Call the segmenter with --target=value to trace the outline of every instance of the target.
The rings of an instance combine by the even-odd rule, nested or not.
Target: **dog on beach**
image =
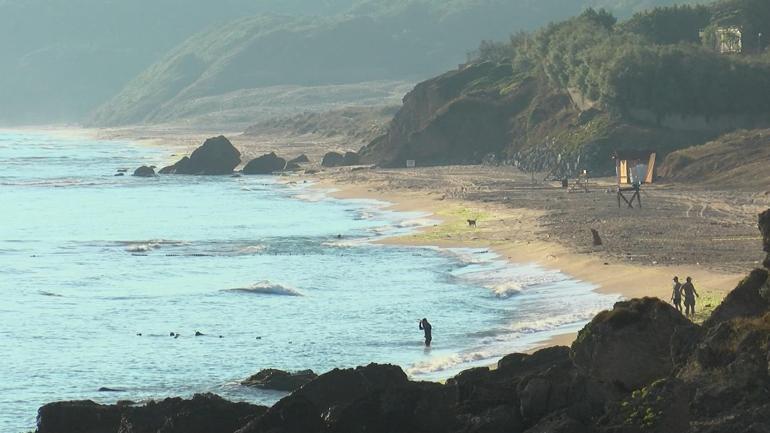
[[[472,219],[474,220],[469,219],[467,220],[469,227],[477,227],[477,219]]]

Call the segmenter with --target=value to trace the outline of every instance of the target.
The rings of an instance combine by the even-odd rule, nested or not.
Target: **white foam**
[[[461,365],[487,360],[490,360],[497,355],[484,351],[474,351],[472,352],[461,353],[438,357],[425,361],[416,363],[407,369],[406,373],[411,376],[416,376],[425,375],[442,372],[456,368]]]

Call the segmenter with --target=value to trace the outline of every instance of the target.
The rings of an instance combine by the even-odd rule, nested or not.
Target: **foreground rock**
[[[159,171],[160,174],[216,175],[220,175],[231,174],[235,167],[239,165],[241,161],[239,152],[225,136],[218,136],[218,137],[207,139],[202,146],[198,147],[189,157],[184,157],[172,166],[165,167]]]
[[[244,403],[232,403],[212,394],[197,394],[190,400],[171,398],[137,407],[128,405],[100,405],[90,401],[74,401],[48,404],[39,409],[37,433],[104,433],[108,432],[143,433],[231,433],[251,420],[264,414],[268,408]]]
[[[273,151],[271,153],[263,155],[250,161],[243,169],[243,175],[267,175],[284,170],[287,164],[286,160],[277,156]]]
[[[156,175],[154,168],[147,166],[143,166],[138,168],[134,171],[133,176],[140,177],[155,177]]]
[[[312,370],[306,370],[292,373],[275,369],[267,369],[261,371],[240,383],[243,385],[273,390],[290,392],[298,389],[309,382],[318,377]]]
[[[674,367],[671,344],[674,335],[689,335],[698,329],[673,307],[656,299],[646,298],[616,303],[613,310],[600,313],[581,331],[572,347],[574,365],[588,376],[597,381],[619,387],[625,391],[632,391],[656,380],[670,375]]]

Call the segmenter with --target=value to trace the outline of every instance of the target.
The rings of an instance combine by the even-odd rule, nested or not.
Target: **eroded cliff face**
[[[365,162],[374,163],[387,167],[403,167],[406,160],[417,160],[419,165],[429,165],[479,162],[487,153],[498,152],[504,148],[508,140],[507,118],[516,112],[514,100],[528,99],[532,92],[531,88],[506,96],[480,85],[490,80],[507,80],[512,74],[510,65],[496,65],[488,62],[447,73],[441,76],[419,84],[404,99],[404,105],[397,113],[386,134],[376,139],[360,151]]]
[[[551,171],[566,173],[584,169],[609,175],[615,168],[610,156],[613,150],[639,148],[659,150],[662,154],[701,142],[711,136],[701,131],[682,131],[631,122],[618,115],[611,115],[597,103],[587,105],[565,89],[554,88],[544,76],[515,76],[510,65],[486,62],[468,65],[417,85],[404,99],[402,108],[397,112],[386,134],[374,140],[360,151],[364,162],[387,167],[404,167],[407,160],[415,160],[418,166],[480,163],[492,154],[495,161],[514,164],[528,170]]]

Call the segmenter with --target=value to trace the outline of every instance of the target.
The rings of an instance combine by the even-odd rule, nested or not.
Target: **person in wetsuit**
[[[694,316],[695,312],[696,297],[700,297],[693,285],[691,277],[687,277],[686,282],[681,289],[684,294],[684,298],[685,314],[688,316]]]
[[[419,329],[424,331],[425,339],[425,345],[426,347],[430,347],[432,339],[432,325],[428,322],[426,318],[423,318],[419,323]]]
[[[677,275],[673,279],[673,290],[671,300],[674,305],[679,312],[682,313],[682,285],[679,281]]]

